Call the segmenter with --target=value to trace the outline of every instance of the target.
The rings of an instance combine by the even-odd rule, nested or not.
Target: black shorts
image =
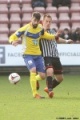
[[[44,57],[44,61],[45,63],[46,69],[51,68],[55,69],[54,70],[54,74],[62,74],[63,73],[62,66],[62,65],[59,58],[51,57]]]

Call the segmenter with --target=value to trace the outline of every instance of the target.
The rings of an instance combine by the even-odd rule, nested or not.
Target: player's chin
[[[38,25],[33,25],[33,28],[37,28]]]

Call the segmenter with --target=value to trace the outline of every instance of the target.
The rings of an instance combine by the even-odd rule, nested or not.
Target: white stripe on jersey
[[[59,57],[57,46],[57,44],[56,40],[47,40],[43,39],[45,40],[40,40],[40,46],[42,53],[43,57]],[[46,31],[50,33],[52,34],[56,33],[55,32],[53,29],[51,30]]]

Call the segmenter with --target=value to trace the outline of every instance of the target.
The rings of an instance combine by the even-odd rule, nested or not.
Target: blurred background
[[[58,44],[58,48],[61,61],[61,62],[63,66],[64,73],[73,74],[79,74],[80,72],[80,0],[0,0],[0,74],[3,74],[13,72],[18,72],[24,74],[28,74],[28,70],[26,68],[24,62],[22,58],[21,49],[22,49],[21,42],[18,47],[14,47],[8,43],[9,36],[19,28],[26,24],[30,22],[31,18],[32,12],[37,11],[41,13],[42,15],[48,13],[52,16],[52,23],[51,28],[56,30],[61,29],[63,32],[61,36],[62,38],[67,39],[71,39],[74,41],[73,44],[66,44],[68,45],[62,44]]]

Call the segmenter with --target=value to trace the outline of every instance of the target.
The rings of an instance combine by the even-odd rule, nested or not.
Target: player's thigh
[[[42,56],[39,56],[36,60],[35,62],[36,66],[37,72],[45,73],[45,67],[44,60]]]
[[[58,74],[56,75],[61,74],[63,73],[62,65],[59,58],[53,58],[53,64],[54,74]]]
[[[53,68],[52,62],[52,58],[50,57],[44,57],[44,59],[46,70],[49,68]]]
[[[53,76],[54,71],[52,61],[52,57],[46,57],[44,58],[46,69],[46,75],[49,76]]]
[[[36,67],[35,62],[32,56],[26,55],[23,56],[24,60],[24,61],[28,69],[31,71],[31,70],[35,72],[36,71]]]

